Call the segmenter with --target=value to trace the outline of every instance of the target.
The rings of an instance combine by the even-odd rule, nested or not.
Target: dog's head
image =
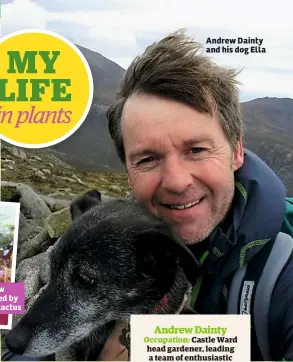
[[[130,315],[150,313],[161,299],[172,287],[178,270],[184,270],[188,280],[197,276],[197,264],[189,250],[184,244],[170,237],[169,231],[166,225],[147,214],[141,205],[134,201],[116,200],[102,203],[99,192],[89,192],[72,203],[70,208],[73,221],[72,225],[64,234],[50,253],[50,280],[48,285],[32,306],[8,336],[7,340],[9,348],[18,353],[26,353],[32,355],[44,355],[55,352],[80,340],[98,327],[114,320],[128,320]]]

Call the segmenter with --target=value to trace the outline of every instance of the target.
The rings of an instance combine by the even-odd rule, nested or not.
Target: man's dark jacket
[[[253,263],[255,258],[265,245],[274,241],[278,232],[282,231],[293,236],[293,205],[286,198],[286,189],[280,180],[270,168],[252,152],[245,150],[245,160],[243,165],[235,174],[235,195],[229,219],[229,223],[216,228],[210,237],[200,246],[194,246],[194,253],[198,258],[208,248],[209,254],[202,265],[203,281],[193,309],[202,314],[222,314],[226,313],[229,288],[234,272],[247,263]],[[277,283],[272,297],[269,315],[269,329],[271,354],[274,361],[282,360],[293,361],[293,259],[292,258],[281,274]],[[251,360],[261,360],[255,338],[252,333],[251,350]]]

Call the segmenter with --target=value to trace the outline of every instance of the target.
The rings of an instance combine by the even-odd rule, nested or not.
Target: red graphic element
[[[0,325],[8,325],[8,315],[4,314],[0,314]]]

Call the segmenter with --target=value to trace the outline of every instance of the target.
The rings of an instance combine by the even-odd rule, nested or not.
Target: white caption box
[[[131,318],[131,332],[130,336],[131,346],[131,362],[172,361],[242,361],[240,362],[250,361],[250,315],[133,315]]]

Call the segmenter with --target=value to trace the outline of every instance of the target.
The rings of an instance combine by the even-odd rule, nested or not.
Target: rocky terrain
[[[46,149],[23,149],[12,146],[2,141],[1,144],[1,175],[2,181],[7,181],[20,182],[32,187],[38,193],[53,199],[56,198],[70,200],[80,193],[92,189],[97,189],[104,194],[111,196],[127,196],[129,189],[126,172],[88,172],[80,170],[60,160],[60,156],[58,152]],[[7,196],[4,194],[8,191],[2,188],[2,196],[4,200]]]

